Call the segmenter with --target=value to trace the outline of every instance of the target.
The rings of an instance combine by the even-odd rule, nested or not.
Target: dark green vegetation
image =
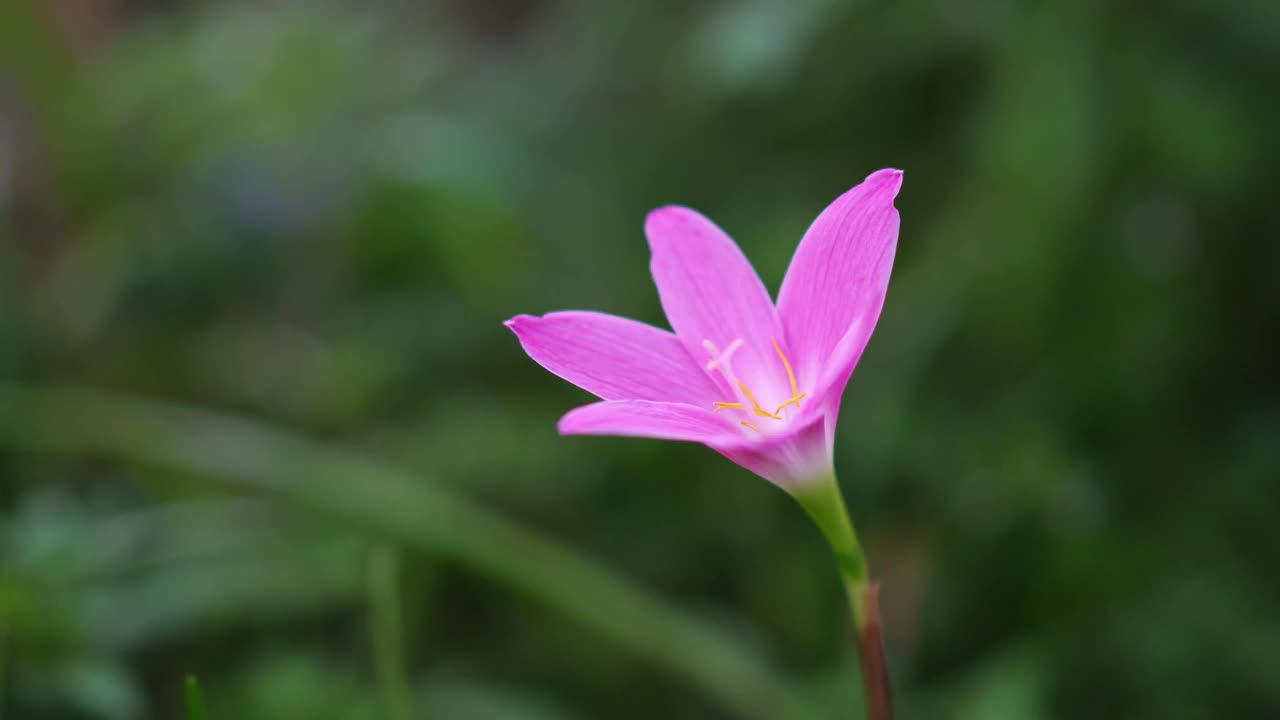
[[[201,689],[197,678],[190,674],[186,679],[185,686],[188,715],[188,720],[206,720],[207,716],[205,712],[204,702]]]
[[[7,720],[181,718],[187,673],[201,677],[211,718],[546,720],[566,718],[855,717],[861,705],[842,590],[819,532],[788,497],[703,448],[655,442],[556,437],[556,417],[587,398],[529,362],[500,321],[516,313],[590,307],[661,323],[641,228],[646,210],[671,201],[702,209],[737,238],[775,291],[796,240],[824,204],[880,166],[905,168],[898,265],[881,325],[845,397],[836,466],[882,593],[889,654],[904,719],[1259,718],[1280,716],[1280,586],[1274,524],[1280,505],[1280,94],[1280,6],[1269,2],[1069,3],[405,2],[0,2],[0,716]]]

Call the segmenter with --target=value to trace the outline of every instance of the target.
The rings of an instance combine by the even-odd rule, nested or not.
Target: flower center
[[[731,402],[716,401],[713,412],[717,413],[723,410],[738,410],[752,417],[762,417],[777,421],[783,421],[782,410],[791,405],[800,410],[802,400],[808,393],[799,393],[792,366],[775,339],[772,344],[787,374],[792,396],[771,412],[762,407],[754,393],[733,372],[731,362],[733,354],[744,344],[740,338],[731,342],[722,353],[710,340],[704,340],[703,345],[712,356],[705,366],[708,372],[720,372],[725,378],[738,396],[737,401]],[[741,420],[739,424],[761,433],[760,427],[748,420]]]

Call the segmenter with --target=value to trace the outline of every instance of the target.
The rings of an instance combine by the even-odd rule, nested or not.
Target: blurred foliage
[[[860,702],[839,587],[819,536],[788,497],[702,448],[644,441],[557,438],[554,419],[586,397],[530,363],[500,322],[515,313],[591,307],[662,324],[641,229],[646,210],[673,201],[703,210],[737,238],[773,289],[807,223],[829,200],[879,166],[905,168],[899,258],[884,317],[845,398],[836,465],[883,587],[889,652],[905,718],[1258,718],[1280,716],[1280,588],[1273,525],[1280,498],[1280,219],[1274,196],[1280,181],[1280,5],[1264,2],[695,2],[261,2],[0,0],[0,380],[10,386],[80,385],[254,417],[426,478],[562,548],[572,547],[684,609],[668,623],[743,652],[737,676],[764,665],[827,717],[853,717]],[[397,507],[373,476],[323,484],[327,499],[238,484],[199,467],[273,467],[217,435],[154,450],[173,461],[65,442],[58,422],[35,423],[0,447],[0,716],[25,720],[181,717],[185,674],[200,675],[212,717],[388,718],[370,628],[370,562],[389,539],[406,543],[398,569],[404,648],[405,670],[418,718],[738,717],[745,710],[618,632],[592,605],[600,573],[543,594],[496,571],[525,561],[521,543],[504,560],[430,551],[405,521],[342,510]],[[21,428],[31,408],[6,402],[2,425]]]
[[[187,704],[188,720],[206,720],[206,715],[203,697],[198,680],[194,675],[188,675],[185,682],[185,691]]]

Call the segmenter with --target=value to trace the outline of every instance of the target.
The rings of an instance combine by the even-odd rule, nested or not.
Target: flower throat
[[[737,402],[713,402],[714,412],[719,412],[726,409],[739,410],[752,416],[768,418],[777,421],[784,420],[780,412],[790,405],[795,405],[798,410],[801,406],[801,401],[809,393],[799,393],[792,366],[775,339],[772,344],[786,371],[792,396],[771,412],[762,407],[756,397],[744,382],[738,379],[732,370],[731,361],[732,356],[743,344],[743,340],[739,338],[732,341],[722,353],[710,340],[704,340],[702,344],[711,355],[711,359],[706,363],[706,371],[711,372],[719,371],[732,386],[742,391]],[[740,420],[740,424],[761,433],[759,426],[748,420]]]

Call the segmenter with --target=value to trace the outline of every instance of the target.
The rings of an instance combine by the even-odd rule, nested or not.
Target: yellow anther
[[[774,412],[776,414],[780,414],[781,411],[789,405],[794,404],[799,410],[800,406],[800,401],[809,393],[802,393],[791,398],[779,406]]]
[[[792,366],[776,340],[773,341],[773,346],[785,369],[792,394],[790,398],[780,405],[772,412],[765,410],[746,384],[736,378],[729,366],[730,358],[743,344],[743,340],[739,338],[732,341],[722,353],[711,340],[703,340],[703,346],[712,356],[705,366],[708,371],[720,370],[727,380],[738,385],[744,396],[751,404],[750,412],[756,416],[779,420],[784,420],[780,413],[791,404],[801,409],[801,401],[809,394],[799,392],[797,383]],[[747,411],[746,403],[717,401],[713,403],[715,413],[728,409]],[[739,421],[743,425],[759,431],[758,427],[747,421]]]
[[[791,390],[793,397],[777,409],[779,411],[793,402],[799,410],[800,406],[800,399],[808,394],[799,394],[796,380],[791,365],[775,339],[773,345],[785,368],[789,381]]]
[[[774,413],[770,413],[762,408],[758,401],[744,383],[739,380],[738,385],[753,405],[753,412],[759,416],[780,420],[782,418]]]

